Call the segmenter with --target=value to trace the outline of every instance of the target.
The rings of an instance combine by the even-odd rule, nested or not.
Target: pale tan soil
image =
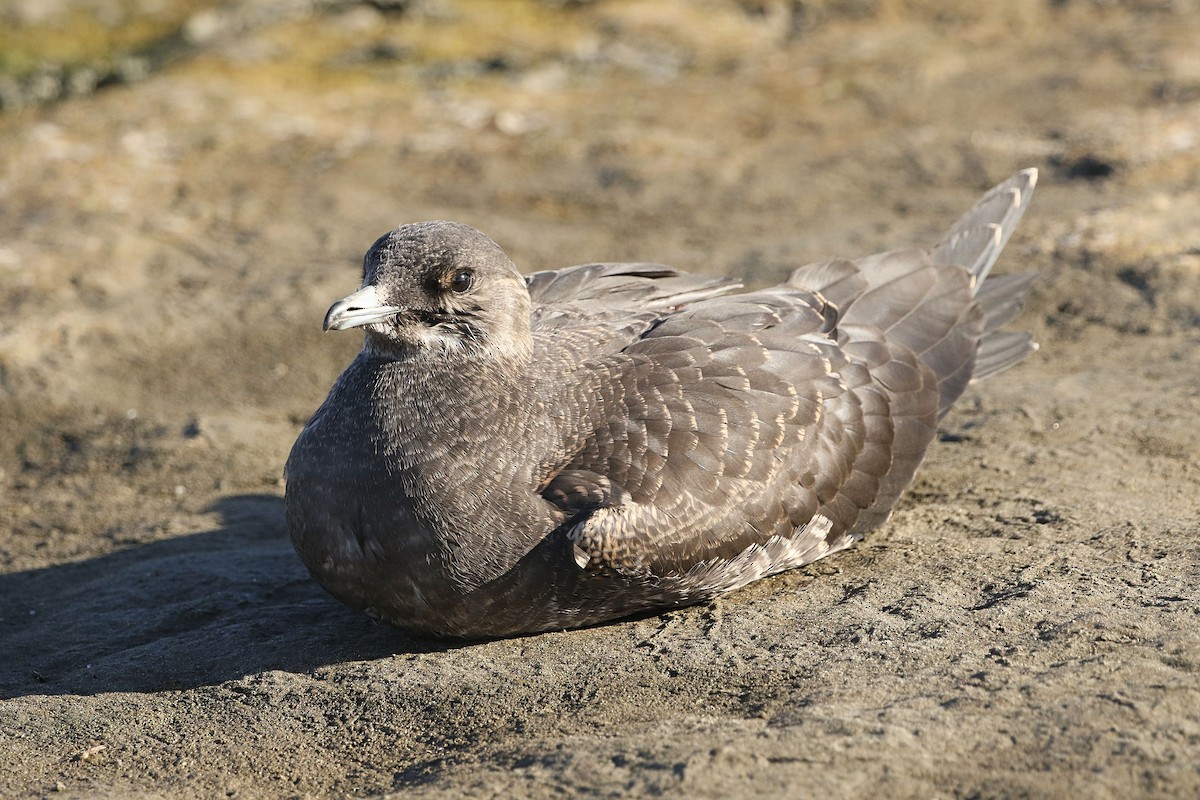
[[[1200,8],[1193,2],[691,2],[499,3],[459,0],[385,14],[365,5],[282,2],[251,15],[170,3],[192,36],[147,79],[0,115],[0,694],[0,796],[349,797],[392,792],[420,796],[1190,797],[1200,793],[1200,63]],[[806,260],[929,242],[987,186],[1028,165],[1043,169],[1038,196],[998,268],[1043,273],[1023,320],[1043,349],[1022,366],[968,392],[890,525],[848,552],[701,607],[579,631],[456,647],[410,638],[341,608],[312,583],[291,551],[281,516],[281,466],[295,434],[359,343],[353,335],[321,336],[325,307],[358,285],[357,260],[377,235],[400,222],[444,216],[489,231],[526,271],[588,260],[645,259],[767,284]],[[78,8],[127,25],[138,4],[95,2]]]

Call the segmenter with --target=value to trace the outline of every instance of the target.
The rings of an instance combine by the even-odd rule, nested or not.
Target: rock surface
[[[1196,3],[738,2],[276,2],[239,15],[215,3],[93,3],[14,3],[0,26],[0,442],[0,796],[408,796],[671,796],[1178,797],[1200,792],[1200,68]],[[1043,349],[1012,372],[968,390],[890,524],[849,551],[700,607],[578,631],[455,647],[405,636],[336,605],[308,577],[286,541],[279,472],[292,440],[358,342],[320,335],[323,310],[358,284],[358,258],[377,235],[403,221],[451,217],[488,231],[526,272],[581,260],[650,259],[765,286],[813,258],[925,243],[987,186],[1028,165],[1043,169],[1037,195],[1000,268],[1043,272],[1023,319]]]

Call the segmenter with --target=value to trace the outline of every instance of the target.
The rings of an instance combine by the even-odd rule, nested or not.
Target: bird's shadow
[[[162,691],[209,685],[267,670],[303,672],[340,661],[372,659],[397,653],[445,650],[452,646],[414,637],[375,622],[334,602],[309,576],[293,552],[284,526],[281,500],[275,496],[247,495],[225,498],[215,506],[223,521],[218,529],[145,544],[84,561],[0,575],[0,698],[38,694],[90,694],[119,691]]]

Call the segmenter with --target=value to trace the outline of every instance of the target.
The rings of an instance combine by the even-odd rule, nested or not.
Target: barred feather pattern
[[[288,517],[296,547],[314,575],[339,598],[405,628],[446,636],[493,636],[591,624],[635,612],[696,602],[837,552],[885,522],[935,437],[937,424],[971,380],[1003,371],[1036,348],[1029,335],[1000,329],[1018,315],[1033,275],[987,276],[1029,202],[1037,174],[1027,169],[989,192],[931,250],[898,250],[856,259],[832,259],[797,268],[782,286],[742,293],[729,279],[690,275],[662,265],[596,263],[537,273],[504,285],[515,270],[491,240],[463,226],[400,229],[368,266],[364,284],[411,281],[410,272],[439,273],[425,262],[432,251],[450,268],[495,269],[498,293],[527,293],[527,311],[506,322],[528,343],[497,349],[489,338],[485,296],[470,311],[483,341],[449,341],[443,353],[414,352],[402,333],[368,329],[367,345],[299,439],[288,464]],[[397,273],[386,272],[407,246],[415,252]],[[328,467],[333,460],[359,477],[356,484]],[[355,442],[356,430],[369,431],[368,443]]]

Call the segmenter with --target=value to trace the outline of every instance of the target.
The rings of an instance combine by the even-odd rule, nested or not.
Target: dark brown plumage
[[[401,226],[378,240],[365,257],[363,288],[330,308],[326,329],[365,328],[364,347],[298,438],[287,463],[286,513],[295,548],[316,579],[341,601],[404,628],[440,636],[485,637],[581,626],[643,610],[694,603],[842,549],[885,520],[935,437],[937,422],[972,379],[1000,372],[1036,348],[1027,334],[998,331],[1019,312],[1031,274],[985,279],[1030,199],[1037,173],[1028,169],[988,193],[932,250],[900,250],[855,260],[836,259],[799,268],[782,286],[737,295],[728,280],[684,274],[656,264],[590,264],[522,277],[493,240],[466,226],[440,221]]]

